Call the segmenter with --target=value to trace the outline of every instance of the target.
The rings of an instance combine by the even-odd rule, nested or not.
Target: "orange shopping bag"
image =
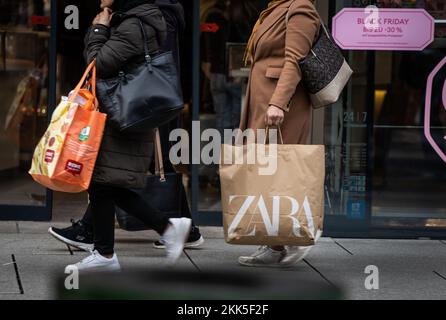
[[[74,193],[85,191],[89,187],[103,135],[106,119],[106,115],[98,111],[98,105],[96,97],[96,75],[95,60],[89,66],[75,90],[70,95],[68,99],[63,99],[52,115],[51,122],[45,134],[35,149],[31,168],[29,172],[35,181],[44,186],[55,191]],[[91,73],[91,80],[86,84],[86,78]],[[91,93],[87,88],[91,85]]]

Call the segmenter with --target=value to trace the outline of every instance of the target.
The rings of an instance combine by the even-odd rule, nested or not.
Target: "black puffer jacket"
[[[113,15],[111,26],[95,25],[90,28],[85,39],[85,53],[86,61],[89,62],[96,58],[97,64],[97,78],[108,78],[117,76],[120,71],[134,64],[144,61],[144,54],[143,39],[138,19],[142,19],[148,38],[148,46],[151,55],[156,55],[160,50],[166,37],[166,23],[160,10],[156,5],[148,4],[143,4],[124,12],[117,12]],[[143,188],[145,181],[145,175],[149,171],[150,161],[153,151],[153,137],[151,132],[144,134],[138,134],[120,133],[107,123],[103,140],[94,171],[92,182],[128,188]],[[127,16],[135,14],[138,18]],[[146,90],[150,90],[149,83]]]

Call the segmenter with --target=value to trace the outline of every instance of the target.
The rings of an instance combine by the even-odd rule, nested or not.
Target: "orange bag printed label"
[[[107,115],[99,112],[95,106],[95,66],[93,62],[88,68],[76,89],[72,93],[69,100],[62,101],[53,113],[51,121],[45,134],[35,149],[31,168],[29,172],[35,181],[46,187],[56,191],[75,193],[87,190],[90,184],[101,143]],[[86,76],[92,71],[92,82],[85,84]],[[93,87],[91,92],[85,88],[89,83]],[[84,104],[80,105],[74,101],[82,100]]]
[[[65,168],[66,171],[74,175],[80,175],[82,171],[83,167],[83,164],[75,161],[69,160],[66,165]]]

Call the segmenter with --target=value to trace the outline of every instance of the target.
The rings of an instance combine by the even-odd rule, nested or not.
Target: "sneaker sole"
[[[184,248],[185,249],[191,249],[199,247],[204,244],[205,241],[203,237],[201,236],[199,240],[192,242],[185,243]],[[159,249],[164,249],[166,248],[165,245],[157,245],[155,242],[153,245],[154,248]]]
[[[91,245],[81,243],[70,240],[58,234],[52,230],[52,227],[50,227],[48,231],[49,234],[51,235],[57,240],[65,244],[76,248],[83,251],[89,252],[93,250],[94,249],[94,245],[93,244]]]
[[[78,269],[79,273],[86,274],[105,273],[117,273],[122,272],[122,269],[120,265],[116,266],[109,267],[109,266],[104,267],[104,266],[94,268],[84,269]],[[69,268],[76,268],[76,265],[70,265],[66,267]]]
[[[117,267],[102,267],[91,269],[89,269],[79,270],[79,272],[84,274],[105,273],[118,273],[122,272],[122,268],[119,266]]]

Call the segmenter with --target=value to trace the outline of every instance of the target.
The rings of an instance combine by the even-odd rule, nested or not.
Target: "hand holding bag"
[[[131,130],[134,131],[147,130],[158,127],[177,117],[183,109],[184,105],[178,84],[178,76],[173,57],[171,52],[164,53],[153,57],[149,56],[148,39],[142,20],[138,19],[143,37],[144,47],[145,62],[131,70],[125,71],[121,71],[117,77],[98,81],[97,86],[98,97],[101,103],[102,110],[107,113],[110,124],[121,131]]]

